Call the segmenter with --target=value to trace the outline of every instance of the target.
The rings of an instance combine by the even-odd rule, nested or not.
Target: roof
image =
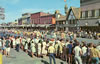
[[[74,7],[70,7],[69,11],[68,12],[67,19],[69,15],[71,11],[72,11],[76,19],[80,19],[81,13],[80,14],[81,10],[82,9]]]
[[[66,20],[66,16],[62,15],[61,14],[60,18],[57,18],[56,21],[61,21]]]
[[[41,18],[44,17],[48,17],[52,16],[53,18],[54,14],[48,14],[50,15],[45,15],[41,16]]]
[[[47,12],[49,13],[41,12],[35,12],[37,13],[33,13],[30,15],[42,13],[45,15],[39,15],[41,16],[50,15],[52,13]]]

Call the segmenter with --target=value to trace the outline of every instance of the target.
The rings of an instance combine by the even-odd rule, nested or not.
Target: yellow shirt
[[[98,52],[100,51],[94,48],[92,48],[91,51],[91,57],[99,57],[100,52]]]
[[[55,52],[57,53],[58,48],[59,44],[56,44],[55,47]]]
[[[0,54],[0,64],[2,64],[2,54]]]
[[[55,52],[55,48],[52,46],[51,45],[48,49],[48,53],[54,53]]]

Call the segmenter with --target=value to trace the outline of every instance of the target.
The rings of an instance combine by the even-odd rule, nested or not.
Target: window
[[[100,15],[100,8],[99,10],[99,17]]]
[[[88,11],[88,17],[91,17],[92,15],[92,11],[90,11],[92,10]]]
[[[85,12],[82,12],[82,18],[85,18]]]
[[[95,12],[95,16],[98,17],[99,15],[99,10],[96,10]]]
[[[92,17],[95,17],[95,10],[92,10]]]
[[[82,11],[81,13],[81,19],[82,17]]]
[[[88,18],[88,11],[85,11],[85,18]]]

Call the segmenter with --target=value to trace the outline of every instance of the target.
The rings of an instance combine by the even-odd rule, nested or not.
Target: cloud
[[[23,9],[22,8],[21,13],[27,13],[27,12],[31,13],[40,12],[44,12],[49,13],[47,12],[52,13],[56,12],[54,11],[58,9],[35,9],[29,8],[31,9]],[[62,10],[65,11],[63,9],[59,9],[61,12]]]

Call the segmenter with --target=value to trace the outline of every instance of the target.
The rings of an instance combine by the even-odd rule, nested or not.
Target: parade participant
[[[10,55],[10,42],[11,44],[9,37],[7,37],[6,43],[5,47],[6,45],[6,56],[9,57]]]
[[[46,42],[44,41],[43,40],[42,47],[42,54],[44,58],[47,54],[46,46],[47,46]]]
[[[26,40],[25,43],[24,48],[26,53],[28,53],[28,42]]]
[[[41,40],[39,40],[38,45],[38,50],[37,48],[38,52],[38,57],[42,56],[41,55],[41,49],[42,51],[41,47],[42,49],[41,44],[42,43]]]
[[[98,49],[97,50],[95,44],[91,50],[90,49],[90,53],[91,63],[94,64],[99,64],[100,53]]]
[[[37,44],[39,41],[39,37],[36,37],[34,40],[35,43]]]
[[[77,42],[77,46],[75,47],[73,51],[75,54],[75,63],[78,64],[82,64],[82,60],[80,55],[82,55],[82,50],[81,50],[79,42]]]
[[[26,40],[23,36],[22,40],[22,44],[21,47],[24,52],[24,47]]]
[[[48,49],[49,56],[50,64],[52,64],[52,60],[53,58],[53,63],[56,64],[54,53],[55,53],[55,49],[52,43],[50,43],[50,45]]]
[[[32,59],[34,56],[35,51],[36,52],[35,44],[32,40],[31,45],[31,51]]]
[[[72,54],[73,42],[71,40],[69,45],[68,43],[68,61],[69,59],[68,63],[71,64],[72,64]]]

